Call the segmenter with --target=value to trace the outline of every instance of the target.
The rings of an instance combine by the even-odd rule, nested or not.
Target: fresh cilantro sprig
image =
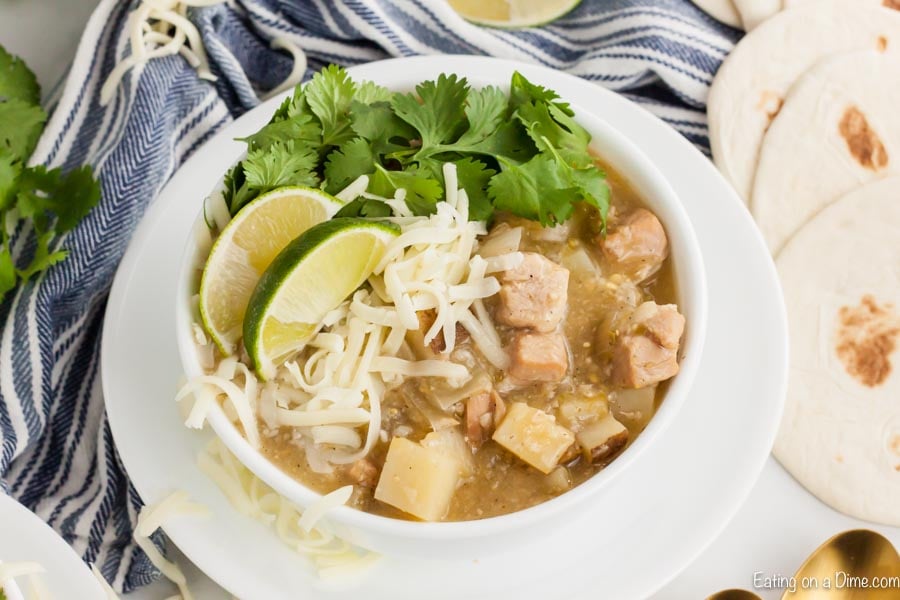
[[[51,251],[51,244],[57,236],[74,228],[100,198],[100,187],[93,177],[91,168],[87,166],[64,173],[59,169],[47,169],[43,166],[28,167],[27,162],[44,128],[46,114],[40,106],[40,88],[34,75],[20,58],[12,56],[0,45],[0,300],[21,281],[27,279],[61,261],[68,255],[66,250]],[[11,238],[23,221],[31,221],[36,243],[32,254],[17,263],[12,257]]]
[[[468,192],[471,219],[489,220],[498,208],[549,226],[567,220],[581,200],[598,208],[604,223],[609,202],[609,191],[605,177],[589,152],[590,134],[577,124],[572,109],[554,92],[532,83],[519,73],[513,75],[508,93],[494,86],[472,90],[465,79],[451,74],[418,84],[414,93],[395,93],[369,82],[356,84],[341,67],[331,66],[316,74],[306,86],[298,86],[262,130],[246,139],[249,155],[226,176],[225,197],[233,215],[260,193],[281,185],[313,185],[335,194],[361,175],[370,176],[370,193],[392,197],[398,188],[406,189],[406,202],[414,214],[430,214],[443,198],[443,163],[455,162],[460,185]],[[390,213],[388,208],[371,199],[352,203],[341,209],[344,215],[378,217]]]

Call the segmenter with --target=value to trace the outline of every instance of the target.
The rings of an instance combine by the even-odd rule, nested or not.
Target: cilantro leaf
[[[21,217],[32,219],[37,231],[42,232],[50,230],[50,221],[55,217],[52,232],[63,233],[73,229],[84,216],[100,201],[100,185],[93,179],[91,167],[87,166],[75,169],[64,175],[59,169],[48,170],[42,165],[23,170],[20,180],[17,205]]]
[[[256,150],[249,152],[247,158],[242,162],[245,181],[245,185],[261,193],[281,186],[294,185],[314,186],[318,184],[318,179],[314,172],[316,166],[317,158],[313,152],[307,149],[299,150],[294,142],[276,144],[264,150]]]
[[[369,81],[363,81],[358,87],[355,99],[359,102],[365,104],[371,104],[377,102],[390,102],[394,93],[386,88]]]
[[[590,141],[590,135],[562,111],[550,104],[529,102],[522,105],[517,109],[515,116],[525,127],[530,137],[541,150],[547,151],[553,148],[562,148],[577,152],[587,153],[587,148]]]
[[[247,157],[226,174],[224,196],[227,205],[231,214],[235,215],[248,203],[261,194],[282,186],[318,186],[319,178],[315,171],[318,160],[317,152],[308,147],[300,147],[298,142],[276,142],[267,147],[249,151]]]
[[[299,113],[282,120],[271,122],[254,134],[240,140],[246,142],[250,150],[266,149],[277,143],[283,143],[293,141],[301,141],[313,145],[317,148],[321,142],[321,127],[312,114]]]
[[[21,59],[7,52],[4,48],[0,47],[0,102],[15,100],[19,100],[29,105],[38,105],[40,101],[40,87],[35,76]]]
[[[451,75],[441,74],[436,81],[426,81],[416,87],[417,94],[398,94],[393,97],[391,105],[398,116],[416,129],[420,135],[422,151],[435,146],[451,142],[458,136],[460,127],[465,125],[465,104],[469,89],[466,79]]]
[[[318,149],[322,142],[322,128],[317,118],[313,113],[306,99],[302,86],[297,86],[292,95],[284,100],[273,116],[269,123],[259,131],[245,138],[238,138],[247,143],[250,150],[266,148],[280,142],[303,141]]]
[[[50,251],[51,243],[58,235],[74,228],[83,217],[100,201],[100,185],[94,178],[90,166],[85,166],[63,174],[60,169],[48,169],[43,166],[29,167],[25,166],[43,130],[46,114],[39,105],[40,89],[33,74],[20,59],[13,57],[0,46],[0,243],[0,300],[15,287],[18,280],[24,280],[64,259],[69,253],[65,250]],[[10,237],[18,226],[18,220],[32,220],[35,238],[35,249],[28,263],[20,268],[12,258]]]
[[[273,114],[270,123],[285,120],[295,115],[310,112],[309,107],[302,84],[294,87],[292,95],[284,99],[279,107]]]
[[[15,193],[22,168],[21,163],[15,160],[10,153],[6,152],[0,151],[0,211],[4,211],[11,206],[15,199]],[[1,220],[0,222],[0,227],[4,226]]]
[[[406,203],[412,212],[417,215],[426,215],[434,213],[437,202],[441,199],[443,192],[441,183],[426,172],[415,169],[409,169],[402,171],[389,171],[377,164],[374,173],[370,179],[369,191],[374,194],[385,197],[393,197],[397,189],[402,188],[406,190]]]
[[[409,148],[408,143],[398,144],[393,140],[401,140],[406,142],[416,136],[416,131],[394,113],[389,103],[379,102],[367,104],[355,101],[351,104],[353,117],[352,126],[355,133],[371,142],[377,154],[382,155],[395,151]]]
[[[4,295],[15,287],[17,279],[16,269],[8,249],[4,247],[0,247],[0,301]]]
[[[22,218],[33,220],[35,228],[38,232],[43,232],[48,229],[51,216],[47,213],[48,207],[48,198],[59,188],[61,179],[61,171],[57,169],[48,170],[42,165],[23,170],[20,178],[17,199],[17,207]]]
[[[372,199],[362,198],[358,198],[345,205],[335,214],[333,218],[346,217],[381,218],[392,216],[393,212],[390,206],[381,201]]]
[[[465,112],[469,127],[456,142],[455,146],[469,146],[482,141],[494,133],[506,117],[507,107],[507,97],[500,89],[494,86],[488,86],[481,89],[471,90],[468,95],[468,100]]]
[[[99,183],[94,179],[91,167],[86,165],[72,170],[63,176],[58,187],[49,198],[48,208],[58,216],[55,228],[59,234],[74,229],[77,225],[100,200],[101,196],[101,189]]]
[[[464,189],[469,199],[469,214],[470,220],[489,220],[494,212],[488,192],[488,184],[490,180],[497,172],[481,162],[470,157],[455,162],[457,169],[457,176],[460,187]]]
[[[564,171],[553,157],[540,153],[524,164],[518,165],[501,159],[502,171],[491,179],[488,189],[489,194],[494,200],[495,207],[529,219],[540,221],[543,226],[549,226],[566,221],[573,211],[573,204],[581,199],[578,190],[574,187]]]
[[[333,194],[343,189],[361,175],[372,173],[375,169],[376,157],[374,151],[369,142],[362,138],[355,138],[329,154],[325,167],[326,191]]]
[[[322,145],[327,146],[338,146],[354,137],[349,113],[351,104],[357,89],[345,70],[335,65],[330,65],[315,75],[305,89],[306,98],[312,111],[320,121],[322,130]]]
[[[36,248],[30,263],[25,268],[18,271],[18,275],[22,280],[26,280],[38,273],[64,260],[68,255],[68,250],[49,251],[49,245],[55,236],[53,231],[38,233]]]
[[[560,97],[556,92],[530,82],[520,73],[517,71],[513,73],[510,88],[510,107],[514,110],[527,103],[536,103],[553,104],[560,110],[569,117],[573,117],[574,113],[568,103],[562,102],[556,102]]]
[[[6,102],[0,103],[0,149],[10,152],[15,159],[25,162],[31,154],[43,129],[43,125],[46,119],[46,115],[40,107],[18,99],[13,99]]]

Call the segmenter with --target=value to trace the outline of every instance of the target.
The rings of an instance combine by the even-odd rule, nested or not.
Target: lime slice
[[[341,201],[320,190],[301,187],[283,187],[261,195],[243,208],[226,226],[213,246],[204,268],[200,288],[200,314],[205,329],[225,355],[232,354],[241,335],[244,316],[250,297],[261,275],[282,249],[290,242],[312,226],[328,219],[342,207]]]
[[[258,374],[264,379],[271,377],[277,364],[301,348],[315,333],[321,320],[359,287],[370,275],[383,256],[388,243],[399,234],[399,228],[391,224],[359,218],[336,218],[312,227],[288,245],[274,260],[262,276],[250,299],[244,322],[244,344]]]
[[[494,27],[509,28],[520,28],[536,26],[548,23],[568,13],[578,5],[581,0],[448,0],[450,6],[464,18],[475,23]]]

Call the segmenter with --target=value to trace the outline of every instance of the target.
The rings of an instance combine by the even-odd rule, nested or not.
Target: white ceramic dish
[[[102,588],[89,569],[71,547],[37,516],[10,497],[0,492],[0,559],[10,562],[37,562],[46,570],[40,576],[42,582],[55,599],[74,598],[89,600],[105,598]],[[8,585],[5,589],[9,600],[22,600],[23,596],[19,588],[27,588],[24,576],[17,585]]]
[[[138,491],[149,503],[179,488],[210,507],[213,519],[178,519],[165,526],[167,534],[195,564],[233,594],[247,598],[358,598],[362,592],[368,600],[427,597],[438,600],[478,595],[496,600],[542,598],[645,598],[686,566],[714,539],[747,496],[768,455],[781,414],[786,372],[786,322],[777,279],[770,257],[744,206],[707,159],[672,129],[632,103],[591,83],[547,69],[492,59],[468,57],[426,57],[392,62],[389,67],[420,80],[437,71],[509,75],[515,69],[548,85],[587,111],[611,121],[655,163],[681,198],[697,233],[709,281],[709,323],[706,345],[694,386],[671,426],[581,513],[550,530],[509,547],[503,554],[485,556],[475,544],[464,559],[446,560],[388,556],[356,587],[325,590],[308,568],[267,527],[240,515],[196,466],[195,456],[212,435],[186,430],[172,400],[181,372],[174,332],[174,315],[169,301],[176,292],[181,252],[170,241],[187,237],[199,205],[184,200],[199,199],[236,156],[223,154],[220,142],[205,145],[182,167],[145,216],[120,267],[108,304],[102,351],[102,374],[108,414],[120,455]],[[225,129],[228,138],[247,136],[263,124],[269,114],[258,113]],[[353,77],[377,79],[384,62],[353,68]]]
[[[522,537],[541,531],[590,502],[643,451],[652,446],[654,440],[674,419],[689,393],[701,357],[706,325],[707,289],[702,258],[694,231],[679,198],[652,162],[610,123],[592,115],[586,106],[573,102],[572,107],[580,124],[592,134],[592,149],[632,184],[652,211],[658,215],[665,227],[670,241],[670,256],[677,280],[678,304],[687,321],[680,371],[671,381],[665,399],[645,430],[611,465],[584,483],[558,497],[523,511],[483,520],[445,523],[421,523],[378,516],[347,507],[340,507],[328,513],[327,518],[339,535],[357,545],[380,552],[418,556],[465,556],[475,542],[484,550],[501,551]],[[194,300],[199,288],[198,273],[205,264],[208,248],[201,249],[196,241],[202,236],[188,235],[180,273],[179,286],[175,298],[176,337],[184,371],[189,378],[205,374],[201,366],[192,330],[196,309]],[[282,495],[302,507],[313,505],[321,496],[285,473],[249,444],[219,406],[215,404],[208,417],[209,423],[226,445],[248,468]],[[424,79],[435,79],[442,71],[433,70],[425,74],[390,67],[391,63],[384,63],[384,68],[375,72],[371,80],[392,90],[409,91]],[[510,72],[463,72],[473,87],[493,85],[508,89]],[[235,141],[226,130],[213,142],[223,157],[231,155],[234,161],[244,156],[244,143]],[[288,92],[266,102],[241,119],[267,122]],[[201,201],[205,196],[193,199],[199,212],[193,221],[195,230],[206,230]],[[221,188],[224,171],[208,180],[209,189]],[[538,77],[534,82],[542,86],[544,81]]]

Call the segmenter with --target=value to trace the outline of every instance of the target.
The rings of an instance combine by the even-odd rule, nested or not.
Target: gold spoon
[[[795,574],[796,588],[783,593],[782,600],[817,600],[821,599],[836,600],[896,600],[900,595],[900,556],[889,540],[874,531],[859,529],[837,534],[820,546],[806,561]]]
[[[749,591],[738,589],[728,589],[716,593],[708,597],[706,600],[762,600],[759,596]]]

